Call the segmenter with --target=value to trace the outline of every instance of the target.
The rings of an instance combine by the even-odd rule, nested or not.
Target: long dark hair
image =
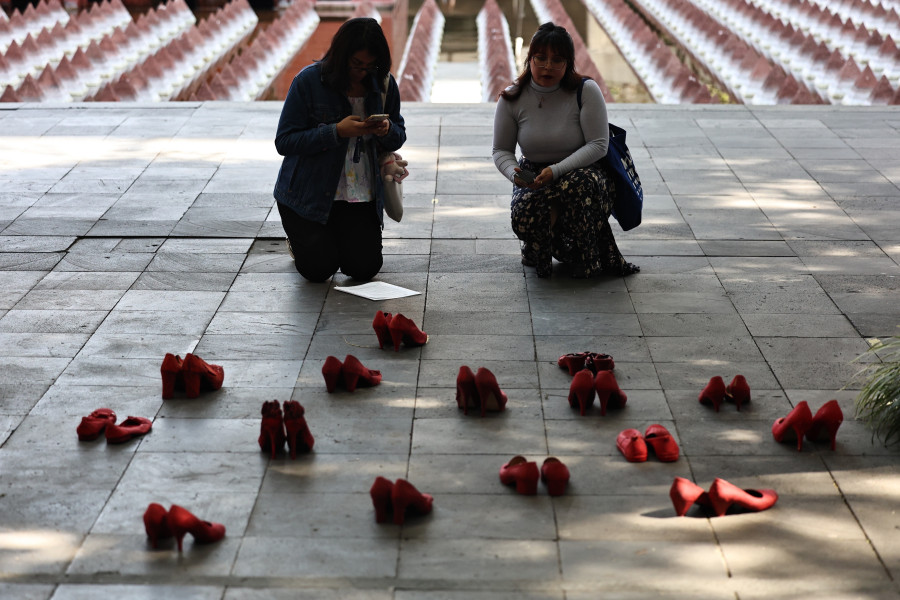
[[[344,92],[349,86],[349,62],[352,55],[361,50],[365,50],[376,57],[374,77],[364,78],[364,84],[369,88],[380,83],[389,72],[392,65],[389,46],[380,25],[374,18],[352,18],[343,23],[333,37],[329,48],[321,61],[323,78],[327,85],[337,91]]]
[[[548,22],[541,25],[532,37],[522,71],[511,87],[501,92],[500,96],[507,100],[517,100],[523,90],[532,80],[530,65],[534,54],[542,54],[550,50],[566,59],[566,70],[560,83],[561,88],[571,91],[576,90],[584,77],[575,70],[575,50],[572,38],[565,28],[556,25],[552,22]]]

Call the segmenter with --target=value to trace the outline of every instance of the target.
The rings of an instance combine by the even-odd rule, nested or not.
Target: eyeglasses
[[[359,60],[354,57],[350,57],[349,64],[351,69],[359,71],[374,72],[378,70],[377,62],[366,63]]]
[[[567,63],[567,60],[558,56],[549,57],[541,54],[537,54],[532,57],[532,62],[536,67],[556,71],[564,69]]]

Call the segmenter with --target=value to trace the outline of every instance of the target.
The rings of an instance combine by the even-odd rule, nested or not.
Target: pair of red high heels
[[[221,366],[208,363],[196,355],[188,353],[182,361],[180,356],[167,353],[161,365],[162,385],[162,399],[172,399],[176,390],[185,391],[188,398],[198,398],[201,391],[214,391],[220,389],[224,380],[224,370]]]
[[[581,416],[586,415],[586,410],[593,405],[595,393],[599,401],[601,408],[601,415],[606,416],[607,407],[618,408],[623,408],[627,401],[627,396],[620,388],[612,371],[606,370],[600,370],[594,375],[592,371],[586,368],[575,374],[571,383],[568,398],[570,407],[579,407]]]
[[[314,445],[314,440],[304,416],[305,410],[297,401],[285,401],[283,413],[277,400],[263,402],[261,411],[262,415],[261,430],[258,440],[261,451],[270,451],[270,456],[274,459],[277,453],[283,451],[286,440],[291,458],[295,459],[298,452],[310,453]]]
[[[595,374],[599,371],[604,370],[613,370],[615,366],[612,355],[590,352],[581,352],[579,353],[570,353],[559,357],[557,363],[560,368],[568,369],[570,375],[574,375],[583,369],[587,369]]]
[[[93,411],[90,415],[83,417],[76,429],[79,441],[93,441],[105,433],[107,443],[123,443],[135,437],[148,433],[152,427],[152,420],[142,417],[128,416],[123,422],[116,424],[117,417],[114,411],[108,408],[100,408]]]
[[[169,511],[157,503],[151,503],[146,510],[143,517],[146,532],[152,547],[156,549],[159,540],[175,536],[178,550],[182,553],[184,536],[188,533],[192,535],[197,543],[206,544],[219,541],[225,537],[225,525],[204,521],[200,519],[187,510],[177,505],[172,505]]]
[[[773,437],[778,442],[790,442],[797,441],[798,451],[802,450],[803,437],[812,442],[830,442],[831,451],[836,449],[836,434],[843,420],[843,413],[837,400],[832,400],[827,402],[813,415],[806,401],[799,402],[787,416],[777,419],[772,426]]]
[[[328,393],[333,393],[339,385],[350,392],[354,392],[357,387],[371,387],[379,384],[382,379],[381,371],[368,369],[355,356],[347,354],[343,363],[334,356],[328,356],[323,364],[322,371]]]
[[[432,512],[433,499],[431,495],[419,492],[414,486],[404,479],[397,479],[394,483],[383,477],[377,476],[370,490],[370,494],[375,510],[375,517],[377,524],[386,523],[392,520],[394,524],[400,525],[404,524],[407,510],[418,515],[422,515]]]
[[[507,485],[515,484],[517,493],[525,495],[535,495],[537,491],[537,483],[539,479],[544,483],[550,496],[563,496],[571,474],[565,464],[555,457],[548,457],[542,464],[539,471],[536,462],[530,461],[518,454],[500,468],[499,477],[502,484]]]
[[[412,320],[399,313],[395,315],[382,311],[377,311],[373,320],[372,325],[378,339],[379,346],[382,350],[387,343],[393,344],[395,351],[399,351],[401,344],[411,347],[421,346],[427,343],[429,336],[419,329]]]
[[[618,449],[629,462],[645,462],[648,458],[648,447],[653,450],[660,462],[674,462],[678,460],[680,453],[679,446],[671,434],[663,425],[653,424],[648,427],[643,435],[636,429],[626,429],[619,433],[616,441]]]
[[[716,516],[724,516],[730,508],[734,508],[736,512],[758,512],[768,509],[776,503],[778,496],[774,490],[768,489],[743,489],[720,478],[716,478],[707,492],[693,482],[681,477],[676,477],[670,489],[670,497],[676,512],[680,516],[684,516],[692,505],[696,504],[701,507],[711,509]]]
[[[701,404],[712,405],[716,412],[719,412],[720,405],[726,400],[734,402],[738,411],[740,411],[742,404],[750,402],[750,387],[745,377],[739,374],[734,377],[730,383],[726,386],[721,376],[713,376],[697,398]]]
[[[494,374],[488,368],[480,367],[474,374],[469,367],[464,365],[459,368],[456,384],[456,397],[458,408],[462,408],[467,416],[469,407],[480,407],[481,417],[488,411],[497,412],[505,410],[508,399],[507,395],[501,390]]]

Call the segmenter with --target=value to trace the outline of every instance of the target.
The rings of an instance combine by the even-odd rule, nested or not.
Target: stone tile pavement
[[[380,280],[422,291],[421,295],[377,303],[334,291],[334,284],[305,284],[292,268],[270,192],[279,163],[272,141],[280,104],[181,103],[168,105],[3,106],[0,110],[0,597],[7,599],[145,598],[250,600],[276,598],[481,600],[623,598],[895,598],[900,576],[900,453],[880,446],[853,416],[855,357],[867,349],[867,339],[895,334],[900,323],[900,110],[827,107],[611,106],[611,120],[625,127],[646,193],[644,224],[616,235],[623,252],[643,269],[636,277],[572,281],[559,264],[549,281],[522,267],[508,220],[509,185],[490,163],[492,105],[406,105],[410,141],[402,151],[411,164],[404,221],[385,226],[386,262]],[[585,350],[611,353],[629,402],[624,410],[580,417],[566,405],[569,375],[554,364],[560,354]],[[781,494],[775,508],[759,514],[675,517],[667,492],[675,475],[708,486],[715,477]],[[177,503],[228,528],[225,541],[209,546],[149,548],[140,517],[149,502]],[[256,446],[262,401],[294,399],[303,403],[317,445],[312,455],[271,460]],[[846,414],[834,453],[823,444],[779,445],[771,439],[770,424],[804,399],[815,409],[835,397]],[[196,399],[161,400],[159,366],[164,353],[192,352],[225,367],[225,387]],[[497,470],[516,453],[540,461],[553,454],[569,465],[573,478],[565,497],[524,497],[498,483]],[[434,513],[401,526],[375,524],[367,490],[375,476],[403,477],[435,497]],[[463,417],[454,403],[456,371],[462,364],[492,368],[510,399],[506,413]],[[100,406],[155,419],[151,434],[121,446],[78,442],[74,430],[81,417]],[[678,463],[626,463],[614,447],[617,432],[654,423],[668,426],[683,447]],[[384,374],[382,385],[353,393],[325,394],[319,369],[327,355],[355,355]],[[376,309],[404,313],[431,334],[428,346],[396,352],[379,350],[370,323]],[[710,376],[746,375],[754,401],[740,413],[728,404],[717,414],[696,399]]]

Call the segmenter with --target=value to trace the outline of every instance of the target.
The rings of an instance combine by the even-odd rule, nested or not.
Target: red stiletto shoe
[[[392,490],[391,497],[393,513],[393,520],[394,524],[401,525],[404,523],[406,511],[410,508],[415,514],[423,515],[431,512],[433,504],[433,496],[419,492],[414,486],[404,479],[397,479]]]
[[[830,441],[830,447],[832,451],[836,448],[836,433],[843,420],[843,413],[837,400],[832,400],[825,403],[816,413],[812,418],[810,426],[805,435],[806,439],[810,441],[817,442]]]
[[[579,407],[581,416],[585,416],[587,408],[591,407],[594,401],[595,391],[594,375],[587,368],[577,372],[571,381],[568,399],[570,407]]]
[[[157,503],[151,503],[148,507],[143,516],[145,530],[150,541],[152,548],[157,548],[158,540],[172,537],[172,532],[168,524],[168,511],[161,505]]]
[[[323,364],[322,371],[328,393],[333,393],[335,390],[338,384],[342,382],[342,368],[343,366],[340,360],[333,356],[328,356]]]
[[[286,440],[291,458],[295,459],[298,451],[305,453],[310,452],[314,445],[314,440],[304,416],[305,410],[297,401],[285,401],[283,404],[283,419],[286,436]]]
[[[393,314],[378,310],[375,314],[372,325],[377,337],[380,349],[384,349],[385,344],[391,344],[392,340],[389,328],[389,325]]]
[[[574,375],[581,370],[586,368],[595,374],[601,370],[614,370],[614,362],[613,357],[607,354],[588,352],[581,352],[579,353],[572,353],[559,357],[557,363],[559,367],[568,369],[570,375]]]
[[[504,485],[508,485],[515,484],[517,493],[525,495],[535,495],[537,492],[537,483],[540,477],[540,473],[536,463],[528,461],[521,455],[517,455],[501,467],[499,474],[500,480]]]
[[[806,401],[800,401],[788,415],[775,421],[772,427],[772,433],[776,442],[788,442],[797,441],[798,452],[802,450],[802,441],[803,437],[810,427],[812,420],[812,415],[810,410]]]
[[[80,424],[76,428],[76,432],[80,441],[91,441],[100,437],[104,432],[107,426],[115,424],[117,418],[115,412],[108,408],[95,409],[89,416],[82,417]]]
[[[456,385],[456,400],[459,408],[463,409],[465,415],[467,415],[469,407],[473,407],[480,406],[480,400],[475,382],[475,375],[469,367],[464,365],[460,367],[457,378]]]
[[[186,394],[188,398],[197,398],[202,390],[207,391],[214,391],[220,389],[224,380],[224,370],[221,366],[208,363],[196,355],[189,353],[185,357],[182,367]]]
[[[474,378],[476,388],[480,399],[481,411],[481,416],[484,416],[486,411],[496,412],[505,410],[508,399],[507,395],[501,391],[495,376],[491,371],[481,366],[477,371]]]
[[[778,496],[774,490],[768,489],[757,490],[753,489],[742,489],[724,480],[716,478],[710,488],[708,494],[709,500],[717,516],[724,516],[730,507],[736,506],[745,511],[758,512],[768,509],[776,503]]]
[[[713,376],[699,395],[698,399],[701,404],[711,404],[714,408],[716,412],[719,412],[719,408],[725,398],[727,391],[724,381],[721,376]]]
[[[185,509],[176,505],[172,505],[168,514],[168,522],[177,543],[178,551],[182,553],[183,545],[183,539],[186,533],[190,533],[194,538],[196,543],[205,544],[216,542],[224,538],[225,534],[225,529],[224,525],[201,520]]]
[[[167,353],[164,357],[160,370],[162,379],[162,399],[172,399],[176,390],[183,391],[185,387],[184,379],[182,370],[183,366],[183,362],[180,356]]]
[[[695,504],[707,508],[711,506],[708,493],[695,483],[682,477],[676,477],[673,482],[669,494],[676,512],[678,516],[683,516],[687,513],[691,506]]]
[[[128,416],[125,420],[117,425],[113,423],[108,424],[105,430],[106,439],[107,443],[112,444],[123,443],[130,440],[135,437],[143,435],[149,432],[152,427],[152,421],[148,418]]]
[[[407,346],[421,346],[427,343],[428,339],[427,335],[417,327],[413,321],[398,312],[391,320],[389,324],[389,330],[395,351],[399,351],[401,343]]]
[[[736,404],[736,409],[740,412],[742,404],[750,402],[750,388],[748,383],[743,375],[736,375],[726,388],[727,397]]]
[[[644,435],[644,439],[647,445],[652,448],[658,459],[663,462],[674,462],[678,460],[680,454],[680,450],[678,445],[669,431],[661,425],[657,424],[653,424],[647,428]]]
[[[282,451],[285,442],[284,421],[282,411],[278,401],[274,400],[264,402],[261,409],[262,418],[260,435],[258,441],[261,451],[270,451],[270,456],[273,460],[278,452]]]
[[[648,452],[647,445],[641,434],[637,429],[629,428],[619,433],[616,440],[617,447],[628,462],[645,462],[648,457]]]
[[[386,523],[391,520],[392,506],[392,496],[394,485],[391,481],[378,475],[370,489],[370,493],[375,511],[375,517],[376,523]]]
[[[382,374],[377,370],[373,370],[366,368],[355,356],[347,354],[345,358],[342,369],[342,377],[345,388],[350,392],[354,392],[357,387],[372,387],[378,385],[382,379]]]
[[[614,408],[623,408],[627,401],[627,396],[619,387],[615,377],[611,371],[599,371],[596,376],[594,383],[601,409],[601,416],[606,416],[607,406]]]
[[[566,465],[554,457],[548,457],[543,463],[541,469],[541,481],[547,486],[549,496],[560,496],[564,494],[567,485],[570,478],[570,473]]]

